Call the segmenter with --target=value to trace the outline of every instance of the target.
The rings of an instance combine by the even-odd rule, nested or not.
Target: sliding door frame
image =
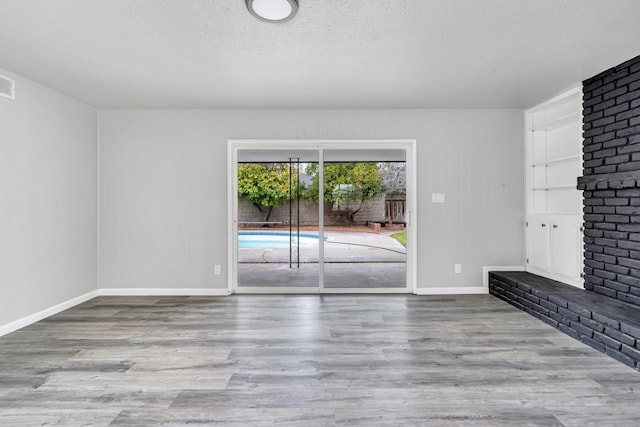
[[[417,241],[416,212],[417,200],[416,157],[416,140],[236,140],[230,139],[227,147],[228,169],[228,219],[227,223],[228,259],[228,292],[233,293],[335,293],[417,293]],[[406,199],[406,230],[407,234],[406,287],[398,288],[324,288],[324,244],[319,244],[319,282],[317,287],[292,287],[288,288],[272,287],[238,287],[238,186],[237,179],[238,151],[253,150],[285,151],[290,150],[317,150],[319,155],[319,193],[324,195],[324,150],[358,150],[405,149],[406,175],[407,190]],[[324,203],[319,203],[319,235],[324,237]]]

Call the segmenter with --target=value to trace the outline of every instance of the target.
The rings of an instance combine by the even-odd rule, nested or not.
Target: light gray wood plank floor
[[[640,424],[640,374],[491,296],[332,295],[239,296],[221,297],[99,297],[0,339],[0,426],[66,425],[125,426],[169,425],[300,426],[366,425],[425,426],[627,426]]]

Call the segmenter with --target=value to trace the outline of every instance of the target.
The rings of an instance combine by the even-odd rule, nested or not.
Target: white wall
[[[523,236],[524,192],[522,111],[512,110],[468,110],[248,111],[100,111],[99,131],[100,197],[99,288],[227,288],[227,271],[220,276],[213,276],[213,264],[227,265],[228,250],[227,245],[227,139],[416,139],[418,171],[418,282],[420,287],[453,287],[482,286],[482,266],[524,265]],[[446,194],[446,204],[431,204],[431,196],[434,192]],[[454,275],[454,263],[462,263],[462,274]]]
[[[16,78],[16,101],[0,98],[0,325],[7,324],[95,290],[97,286],[96,236],[97,116],[96,110],[60,94],[4,71],[2,73]]]

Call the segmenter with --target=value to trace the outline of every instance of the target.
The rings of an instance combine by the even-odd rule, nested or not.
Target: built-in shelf
[[[572,112],[572,113],[562,116],[554,120],[547,122],[543,125],[539,127],[535,127],[531,130],[534,132],[539,131],[547,131],[571,124],[578,123],[581,118],[581,112]]]
[[[534,191],[550,191],[559,190],[572,189],[576,190],[577,186],[572,184],[569,184],[565,185],[558,185],[542,187],[535,187],[531,189]]]
[[[583,269],[582,194],[577,188],[578,178],[582,168],[582,130],[581,125],[582,105],[582,95],[581,88],[577,87],[546,102],[525,111],[526,187],[526,215],[525,219],[526,253],[526,270],[558,281],[582,287],[582,279],[580,275]]]
[[[542,162],[541,162],[534,163],[530,166],[535,167],[547,166],[555,164],[567,163],[575,161],[580,161],[582,156],[578,155],[572,155],[574,156],[570,156],[559,158],[553,159]]]

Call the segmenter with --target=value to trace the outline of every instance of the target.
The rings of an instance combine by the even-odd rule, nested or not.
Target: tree
[[[399,220],[404,221],[406,205],[406,162],[383,162],[379,164],[379,176],[381,185],[386,195],[385,202],[386,220],[390,223]]]
[[[297,197],[299,190],[297,180],[297,171],[295,166],[291,171],[288,163],[248,163],[244,164],[238,164],[238,197],[246,197],[262,214],[265,222],[269,221],[273,208],[282,202],[290,199],[290,172],[293,172],[294,181],[293,184],[293,197]]]
[[[355,215],[362,209],[364,201],[378,194],[382,191],[378,175],[378,164],[369,162],[342,162],[338,163],[324,163],[324,202],[333,203],[333,211],[342,214],[349,224],[354,224]],[[319,187],[318,164],[312,164],[307,167],[306,172],[312,178],[312,182],[306,192],[306,196],[318,201]]]
[[[406,162],[384,162],[379,164],[379,173],[380,183],[385,193],[396,195],[406,195]]]

